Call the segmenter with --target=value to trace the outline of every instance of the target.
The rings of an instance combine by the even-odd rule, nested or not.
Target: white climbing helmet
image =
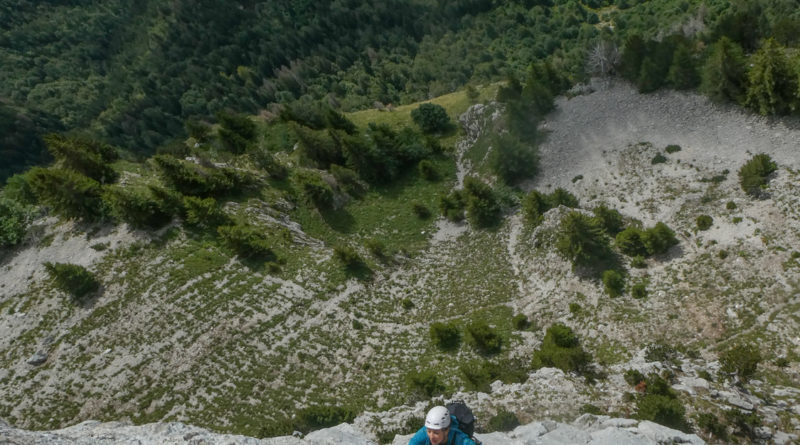
[[[439,430],[447,428],[450,426],[450,416],[449,412],[447,408],[443,406],[436,406],[430,410],[427,414],[425,422],[425,427],[430,429]]]

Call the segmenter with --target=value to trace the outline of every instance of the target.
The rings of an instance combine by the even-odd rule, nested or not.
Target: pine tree
[[[777,43],[773,38],[767,39],[753,57],[753,63],[748,75],[749,85],[745,105],[764,115],[779,114],[786,114],[791,108],[795,99],[796,81],[795,75],[791,69],[783,47]]]
[[[737,44],[726,37],[722,37],[711,46],[710,54],[702,68],[700,90],[716,102],[731,101],[740,102],[743,97],[747,80],[746,76],[745,59],[742,48]]]

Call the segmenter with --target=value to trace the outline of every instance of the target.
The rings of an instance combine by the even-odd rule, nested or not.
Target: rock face
[[[262,439],[237,435],[217,434],[204,429],[180,423],[155,423],[137,426],[119,422],[102,423],[95,421],[87,421],[64,429],[52,431],[29,431],[12,428],[0,420],[0,437],[5,443],[35,445],[107,445],[125,443],[144,445],[164,445],[175,444],[208,445],[222,444],[231,445],[331,445],[336,444],[359,445],[376,445],[376,443],[350,424],[342,424],[335,427],[312,432],[304,438],[290,436]],[[629,445],[643,445],[671,443],[701,444],[706,443],[697,436],[670,429],[648,421],[640,421],[584,414],[571,424],[543,421],[521,426],[508,433],[495,432],[475,435],[485,445],[535,445],[554,444]],[[411,436],[395,436],[393,445],[406,445]]]

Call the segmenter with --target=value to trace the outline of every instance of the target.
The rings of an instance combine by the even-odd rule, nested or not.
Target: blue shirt
[[[451,423],[447,441],[447,445],[476,445],[474,441],[465,433],[458,429],[458,423],[455,417],[451,415]],[[409,445],[432,445],[427,436],[426,428],[422,427],[409,441]]]

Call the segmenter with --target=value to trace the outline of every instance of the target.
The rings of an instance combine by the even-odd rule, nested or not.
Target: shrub
[[[490,418],[487,425],[487,429],[489,432],[498,431],[504,431],[502,432],[510,431],[520,425],[520,421],[515,414],[504,409],[500,409],[497,414]]]
[[[423,103],[417,108],[411,111],[411,118],[420,128],[425,133],[434,133],[447,131],[451,126],[450,119],[445,109],[440,105],[429,103]]]
[[[758,365],[762,359],[761,355],[758,349],[751,345],[739,344],[723,352],[720,356],[721,371],[735,374],[743,381],[747,381],[755,375]]]
[[[579,411],[583,414],[601,415],[605,412],[599,407],[595,405],[589,403],[585,403],[587,404],[582,405]]]
[[[473,177],[467,177],[464,181],[464,192],[466,200],[465,208],[467,217],[470,223],[476,227],[490,227],[499,224],[501,213],[501,208],[498,196],[492,188],[478,179]]]
[[[516,330],[525,330],[530,326],[530,322],[527,316],[523,314],[516,314],[512,319],[512,324]]]
[[[737,206],[735,202],[733,201],[728,201],[726,204],[726,209],[731,210],[733,210],[737,208]]]
[[[577,211],[572,211],[563,217],[557,234],[556,247],[561,256],[572,262],[573,266],[591,266],[609,257],[611,253],[608,238],[597,220]]]
[[[532,190],[522,199],[522,207],[523,213],[528,221],[537,225],[541,222],[542,216],[549,208],[545,195],[536,190]]]
[[[457,322],[451,322],[447,323],[439,322],[435,322],[430,325],[429,331],[431,339],[435,346],[442,350],[448,351],[457,349],[460,345],[461,341],[461,335]]]
[[[489,159],[489,165],[493,172],[507,184],[512,185],[524,179],[529,178],[536,172],[538,164],[538,154],[535,145],[522,140],[507,132],[494,135],[492,141],[492,149]]]
[[[414,305],[413,301],[409,298],[405,298],[401,300],[401,305],[405,310],[409,310],[413,308],[415,306]]]
[[[750,196],[757,197],[761,195],[763,189],[767,186],[768,180],[768,176],[777,169],[776,163],[772,161],[771,157],[766,154],[757,154],[743,165],[738,172],[741,188]]]
[[[647,250],[642,239],[643,233],[639,228],[633,227],[627,227],[616,235],[615,240],[615,244],[621,252],[629,256],[642,256],[647,254]]]
[[[677,363],[678,359],[678,353],[676,349],[670,345],[662,342],[657,342],[647,345],[645,353],[645,359],[650,362],[673,363]]]
[[[26,233],[29,222],[31,216],[29,211],[25,207],[14,200],[8,199],[4,197],[0,197],[0,248],[5,247],[14,246],[22,242]]]
[[[668,427],[684,431],[688,429],[687,423],[685,417],[685,409],[679,399],[673,397],[657,394],[646,394],[637,400],[637,412],[636,417],[643,420],[649,420]]]
[[[329,184],[325,182],[320,174],[309,170],[302,170],[295,172],[293,179],[296,186],[301,192],[304,197],[312,204],[320,210],[324,210],[332,208],[334,204],[334,194],[333,190]]]
[[[482,353],[485,354],[494,354],[500,352],[502,345],[502,339],[495,329],[489,326],[487,322],[481,320],[471,323],[467,328],[467,332],[469,335],[472,345]]]
[[[419,162],[418,167],[418,171],[421,176],[425,179],[429,181],[434,181],[439,178],[439,174],[434,165],[430,160],[424,159]]]
[[[723,412],[725,419],[733,428],[733,433],[736,435],[748,438],[750,442],[754,441],[759,438],[756,431],[758,427],[762,425],[762,418],[755,412],[751,412],[747,413],[741,410],[733,408]]]
[[[665,147],[665,149],[666,153],[670,154],[681,151],[681,147],[679,145],[671,144]]]
[[[268,240],[264,235],[264,230],[260,228],[247,224],[236,223],[238,224],[221,226],[217,227],[217,232],[230,247],[241,257],[256,260],[270,261],[277,258],[273,251]]]
[[[466,206],[466,198],[464,192],[461,190],[455,190],[449,194],[441,196],[440,199],[439,205],[442,215],[450,221],[457,222],[464,219],[464,210]]]
[[[289,174],[289,169],[284,165],[280,163],[270,151],[264,148],[260,148],[254,151],[249,155],[252,157],[253,161],[257,167],[267,172],[269,176],[277,180],[283,180],[287,178]]]
[[[336,245],[333,251],[334,258],[344,265],[345,268],[350,269],[357,269],[364,266],[364,262],[358,253],[352,247],[345,245]]]
[[[631,267],[638,268],[646,268],[647,264],[643,256],[641,255],[637,255],[632,258],[630,263]]]
[[[713,224],[713,217],[704,214],[697,217],[696,220],[696,225],[698,230],[703,231],[708,230]]]
[[[67,218],[80,218],[88,220],[95,220],[103,216],[102,190],[99,183],[93,179],[71,170],[63,169],[34,167],[29,172],[30,184],[39,202],[50,207],[53,212]]]
[[[669,248],[678,243],[675,233],[665,224],[662,222],[658,222],[655,226],[644,231],[642,235],[642,241],[649,255],[653,255],[665,253]]]
[[[419,398],[424,399],[443,394],[445,390],[445,387],[434,370],[430,369],[426,369],[419,372],[413,372],[413,371],[406,375],[406,382],[413,393]]]
[[[616,209],[609,208],[605,204],[601,204],[593,209],[593,212],[607,234],[611,236],[615,236],[622,231],[624,226],[622,216]]]
[[[633,298],[640,299],[646,298],[648,294],[645,282],[635,283],[632,287],[631,285],[630,293]]]
[[[76,264],[56,263],[46,262],[44,265],[47,272],[54,281],[55,286],[59,289],[69,294],[75,303],[81,303],[90,294],[99,289],[100,283],[92,273],[84,267]]]
[[[112,215],[136,228],[147,228],[156,229],[170,222],[172,217],[173,206],[168,202],[154,195],[149,187],[123,187],[116,184],[105,188],[102,199],[110,209]]]
[[[624,379],[629,385],[633,387],[646,380],[645,376],[639,371],[634,369],[627,369],[623,375]]]
[[[372,238],[365,241],[364,245],[370,252],[374,256],[379,259],[383,260],[387,258],[387,250],[385,244],[379,239]]]
[[[561,205],[571,208],[579,208],[579,201],[573,194],[566,190],[562,188],[556,188],[551,194],[546,197],[546,200],[549,208],[555,208]]]
[[[602,277],[605,292],[612,298],[622,295],[625,285],[625,278],[621,273],[615,270],[607,270],[603,272]]]
[[[428,219],[431,215],[431,211],[424,205],[417,202],[413,202],[412,205],[412,210],[417,217],[421,219]]]
[[[662,163],[666,163],[667,159],[663,154],[659,153],[657,153],[651,160],[651,164],[654,165]]]
[[[492,382],[492,377],[488,368],[482,360],[474,360],[472,361],[462,363],[459,367],[460,372],[466,385],[465,386],[467,390],[478,391],[487,393],[491,391],[490,383]]]
[[[363,196],[366,191],[366,185],[359,179],[358,174],[354,171],[345,167],[340,166],[336,164],[331,164],[330,171],[340,188],[352,196],[358,198]]]
[[[184,197],[183,203],[185,211],[185,220],[187,224],[204,228],[211,228],[230,223],[229,217],[222,210],[218,205],[217,201],[213,198],[190,197]]]
[[[299,411],[296,416],[296,428],[300,431],[306,433],[316,429],[331,427],[346,422],[352,422],[356,414],[353,410],[339,406],[323,405],[318,405],[305,408]]]
[[[571,302],[570,304],[569,302],[569,310],[571,314],[578,314],[581,312],[582,308],[579,304],[575,302]]]
[[[575,371],[581,373],[586,373],[589,369],[591,356],[583,350],[579,343],[578,338],[570,328],[562,324],[557,323],[548,328],[541,346],[539,350],[535,351],[532,360],[532,366],[536,369],[544,367],[556,367],[566,372]]]
[[[111,146],[94,140],[78,137],[69,137],[52,134],[44,137],[48,150],[57,161],[58,166],[75,171],[100,183],[105,184],[114,182],[118,176],[116,172],[109,164],[119,157],[117,150]]]
[[[228,151],[235,154],[243,154],[247,149],[249,144],[255,139],[256,133],[256,125],[247,115],[241,114],[222,112],[217,113],[216,117],[220,125],[218,129],[218,136],[224,148]]]
[[[727,442],[727,428],[725,424],[719,420],[717,416],[712,413],[698,413],[695,418],[698,427],[711,436]]]

